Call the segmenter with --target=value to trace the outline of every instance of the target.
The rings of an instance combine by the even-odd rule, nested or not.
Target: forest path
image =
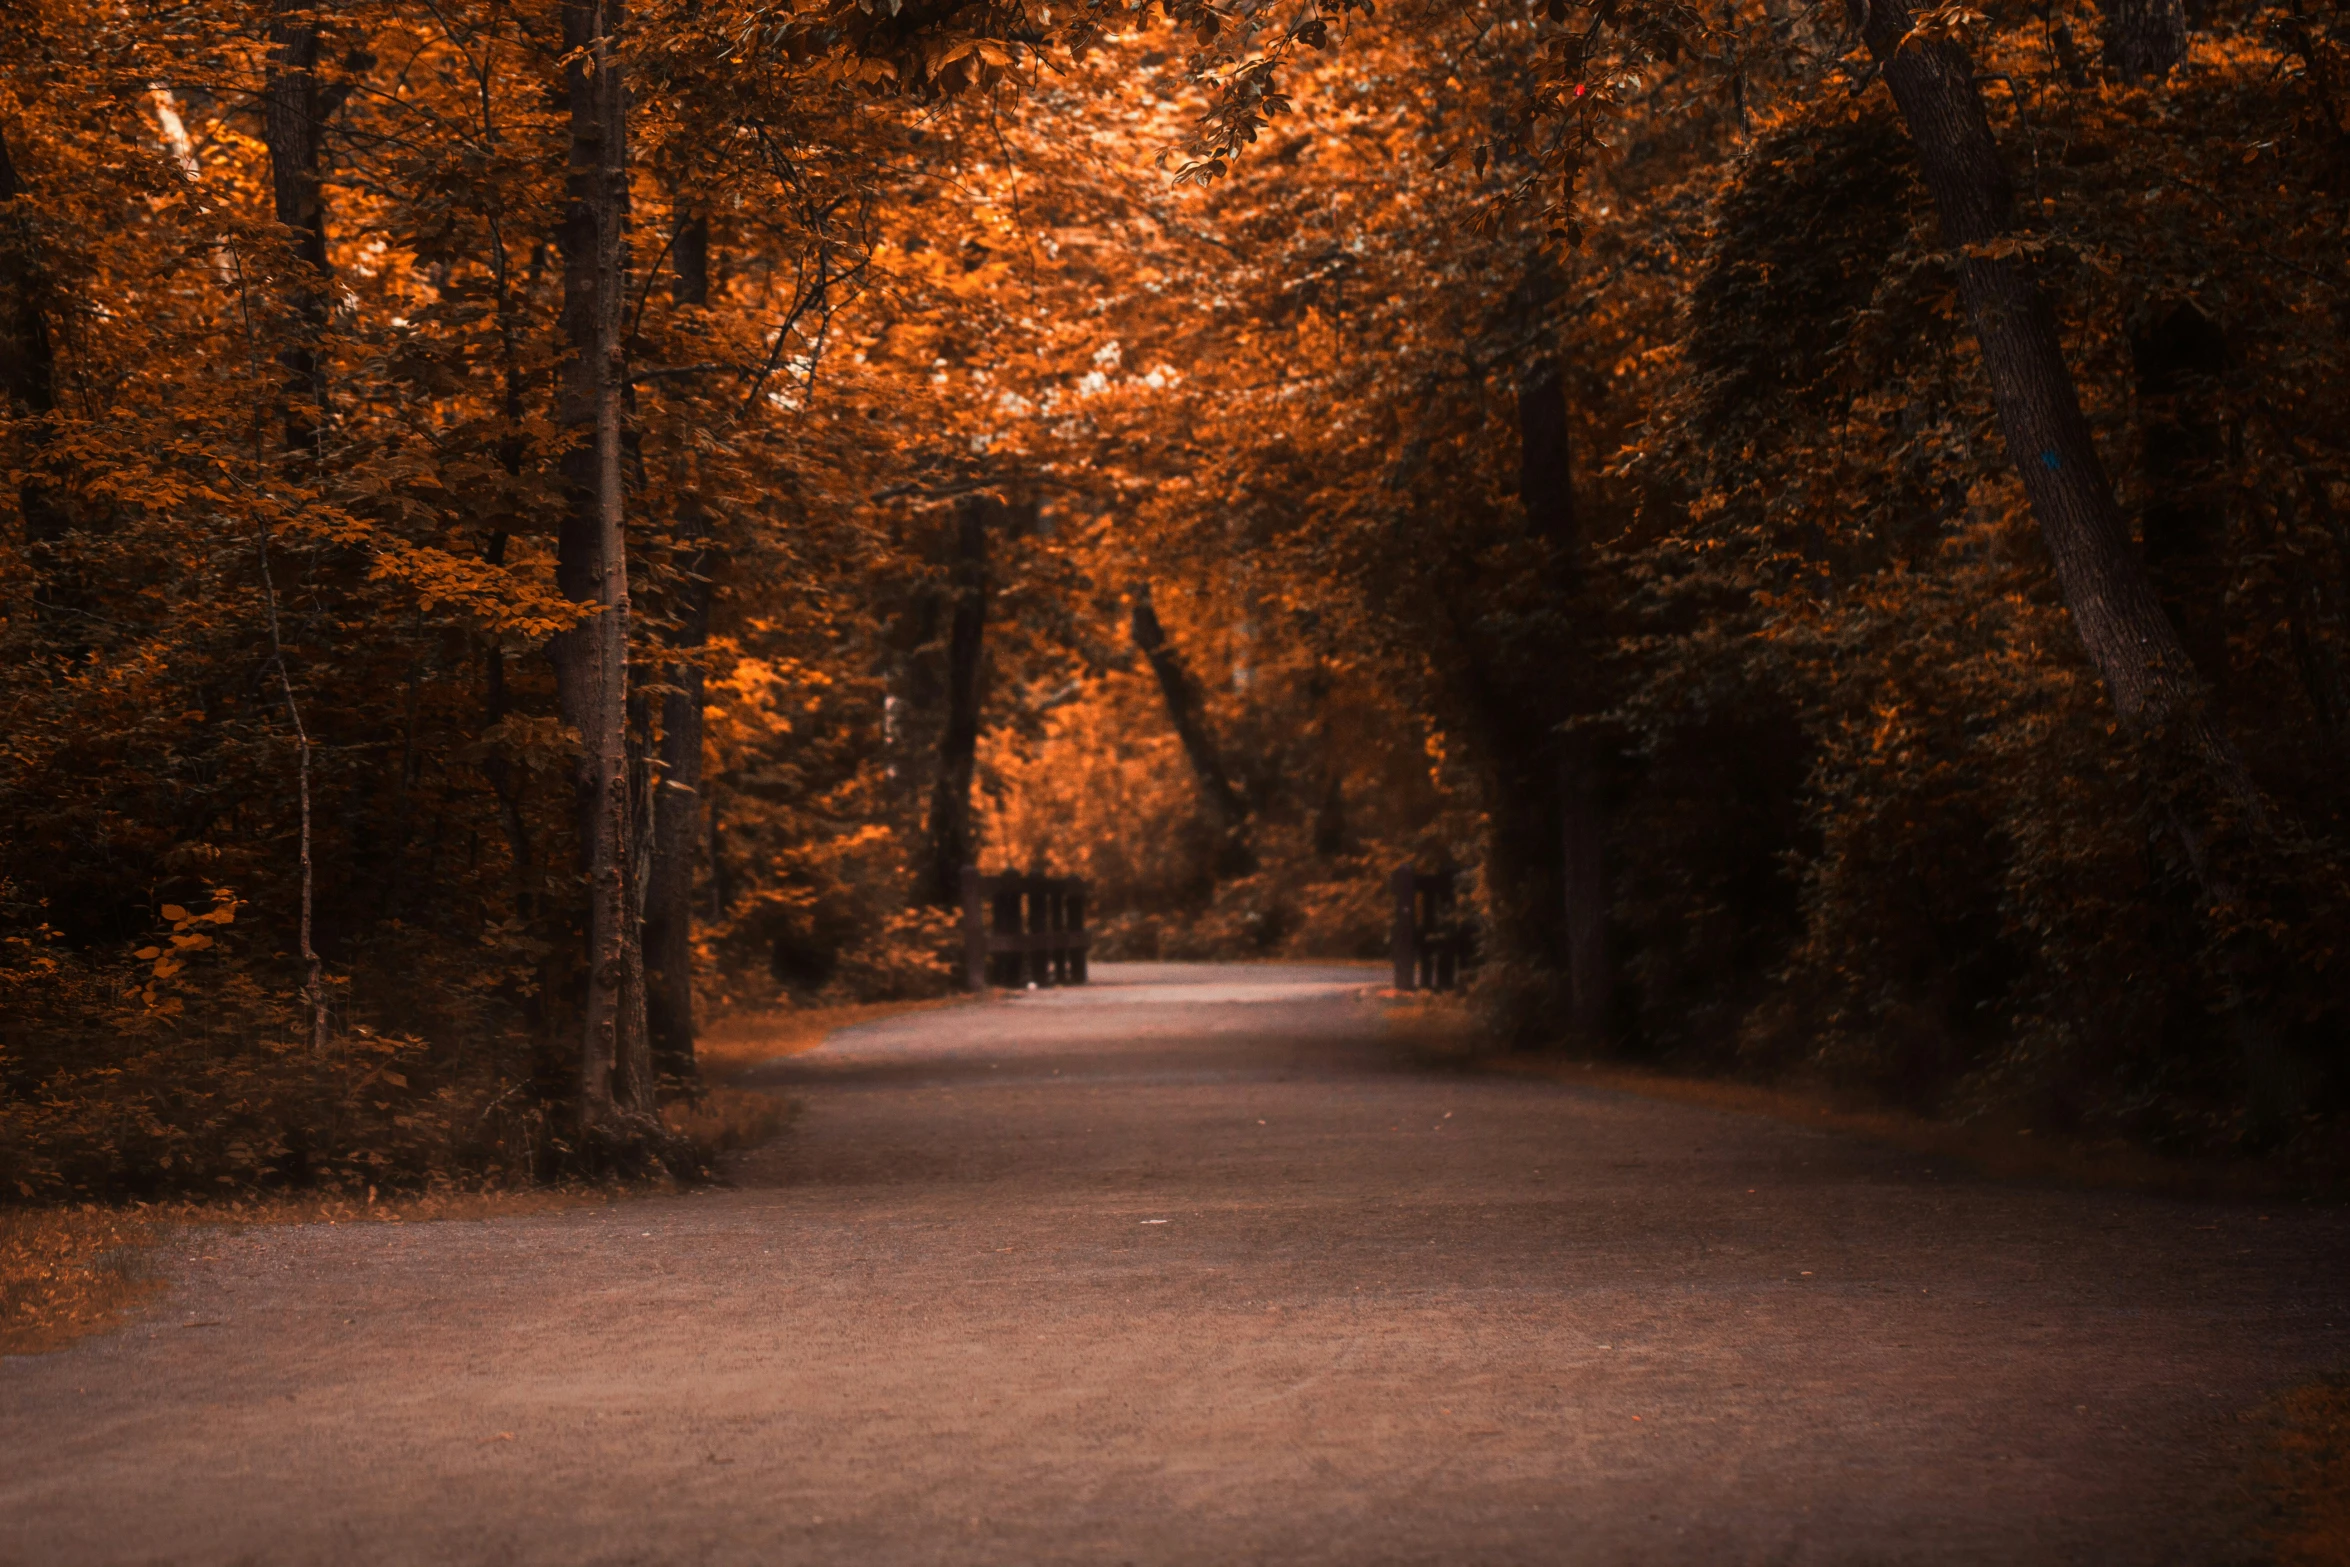
[[[1102,967],[1098,986],[888,1020],[766,1069],[807,1108],[734,1190],[489,1222],[261,1229],[192,1241],[163,1302],[125,1331],[53,1356],[0,1362],[0,1563],[89,1563],[1004,1563],[2207,1563],[2234,1560],[2248,1407],[2350,1350],[2350,1218],[1981,1183],[1842,1136],[1581,1088],[1421,1071],[1395,1055],[1361,969]]]

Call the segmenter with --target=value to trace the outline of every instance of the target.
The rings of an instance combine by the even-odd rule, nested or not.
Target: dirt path
[[[516,1220],[262,1230],[206,1241],[147,1319],[61,1355],[0,1362],[0,1563],[90,1563],[1050,1563],[2221,1562],[2243,1556],[2227,1538],[2248,1410],[2279,1384],[2350,1359],[2350,1217],[1998,1186],[1928,1171],[1916,1158],[1789,1126],[1573,1088],[1415,1072],[1390,1056],[1359,970],[1104,968],[1102,986],[883,1022],[769,1070],[807,1109],[736,1190]]]

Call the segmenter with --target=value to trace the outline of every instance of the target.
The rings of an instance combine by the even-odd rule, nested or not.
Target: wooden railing
[[[975,991],[997,986],[1012,988],[1086,983],[1089,936],[1085,926],[1086,887],[1082,879],[1024,875],[984,876],[973,866],[962,872],[967,987]]]
[[[1455,910],[1455,872],[1448,870],[1421,872],[1406,864],[1395,871],[1389,884],[1395,899],[1392,933],[1393,988],[1401,992],[1422,989],[1441,991],[1456,988],[1466,951]]]

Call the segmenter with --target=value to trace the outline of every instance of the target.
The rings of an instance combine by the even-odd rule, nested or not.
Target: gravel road
[[[1415,1070],[1386,1043],[1362,968],[1099,966],[1100,984],[872,1024],[766,1070],[805,1110],[728,1190],[497,1221],[263,1229],[188,1242],[167,1296],[125,1330],[56,1355],[0,1361],[0,1563],[93,1563],[829,1564],[2210,1563],[2240,1560],[2248,1411],[2285,1383],[2350,1362],[2350,1216],[1993,1184],[1843,1136],[1588,1089]]]

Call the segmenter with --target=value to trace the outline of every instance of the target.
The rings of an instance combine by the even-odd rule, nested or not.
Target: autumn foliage
[[[1993,13],[1779,5],[1209,9],[583,4],[236,3],[120,8],[35,0],[0,21],[0,379],[6,390],[0,877],[0,1196],[45,1200],[258,1186],[510,1182],[680,1159],[622,1084],[617,1121],[582,1110],[581,1042],[604,995],[647,1030],[661,1097],[692,1096],[694,1009],[935,994],[951,974],[940,874],[963,860],[1088,876],[1107,956],[1376,955],[1387,872],[1414,858],[1471,874],[1485,1013],[1503,1041],[1578,1044],[1696,1069],[1829,1075],[1919,1107],[2208,1152],[2320,1149],[2342,1111],[2350,665],[2350,382],[2340,243],[2350,191],[2350,73],[2339,21],[2292,4],[2220,4],[2134,34],[2077,4]],[[620,818],[582,809],[582,726],[556,668],[612,612],[581,588],[582,517],[607,502],[623,515],[626,696],[604,738],[627,758]],[[2163,649],[2119,664],[2049,486],[2090,452],[2122,528],[2095,569],[2161,609]],[[1954,191],[1919,99],[1961,61],[2013,200],[1995,238],[1951,243]],[[1997,289],[2043,302],[2087,445],[2018,454],[2020,351],[1983,335]],[[625,243],[589,256],[582,148],[617,157]],[[621,151],[583,131],[594,58],[623,83]],[[581,370],[588,286],[616,299],[610,363]],[[576,394],[599,374],[620,414],[601,447]],[[625,913],[627,963],[594,949],[605,908]]]

